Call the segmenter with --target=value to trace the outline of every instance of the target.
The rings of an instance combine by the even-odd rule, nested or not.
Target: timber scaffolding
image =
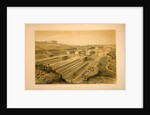
[[[80,83],[84,78],[85,80],[84,76],[86,72],[88,69],[89,68],[94,64],[95,64],[96,61],[95,60],[91,61],[88,61],[84,60],[86,56],[81,57],[79,56],[72,57],[65,60],[64,60],[60,57],[64,57],[62,56],[56,56],[58,57],[49,58],[38,61],[39,62],[46,66],[46,65],[50,65],[49,66],[52,70],[53,71],[61,75],[63,79],[67,81],[69,83]]]

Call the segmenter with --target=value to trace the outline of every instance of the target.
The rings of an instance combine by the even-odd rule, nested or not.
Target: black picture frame
[[[2,39],[1,40],[1,44],[2,54],[4,55],[1,55],[2,61],[2,68],[1,70],[2,74],[0,75],[1,77],[0,83],[1,93],[1,109],[4,113],[13,109],[18,110],[30,110],[31,112],[31,108],[21,108],[23,109],[15,108],[7,109],[7,7],[54,7],[58,6],[59,7],[106,7],[143,7],[144,9],[144,19],[143,23],[144,27],[143,34],[143,75],[144,79],[143,92],[143,102],[144,107],[140,109],[138,108],[120,108],[122,109],[116,108],[72,108],[73,111],[74,110],[84,110],[101,110],[102,113],[104,113],[110,110],[109,112],[114,111],[112,112],[116,112],[120,111],[121,113],[124,111],[133,112],[138,113],[149,112],[150,106],[150,94],[149,96],[150,89],[149,91],[150,86],[148,82],[150,81],[150,79],[146,66],[148,67],[148,60],[147,60],[145,64],[146,57],[148,59],[150,57],[149,56],[145,54],[149,54],[148,50],[150,46],[145,44],[148,43],[148,39],[150,38],[150,34],[149,29],[150,31],[150,25],[149,21],[150,19],[149,15],[150,8],[149,8],[147,3],[142,1],[143,0],[126,0],[122,1],[118,0],[112,0],[94,1],[84,1],[86,2],[79,1],[81,2],[73,1],[65,1],[67,0],[59,1],[55,0],[55,1],[48,1],[43,0],[39,1],[32,0],[26,1],[28,0],[2,0],[0,4],[0,29],[1,27],[0,35]],[[32,110],[36,110],[37,111],[42,112],[42,110],[52,110],[52,107],[48,109],[44,108],[32,108]],[[53,108],[56,112],[58,108]],[[68,108],[62,108],[61,109],[65,109],[72,110]],[[64,113],[66,113],[65,110]],[[147,49],[147,53],[146,51]]]

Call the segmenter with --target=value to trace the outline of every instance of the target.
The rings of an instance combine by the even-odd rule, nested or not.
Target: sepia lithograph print
[[[68,31],[36,31],[35,34],[35,68],[36,66],[35,75],[35,80],[36,84],[108,84],[108,83],[112,84],[116,83],[116,53],[115,34],[115,30],[88,30],[76,31],[72,31],[66,30]]]
[[[42,30],[35,30],[34,33],[34,50],[33,48],[34,54],[34,72],[34,84],[37,85],[57,85],[55,86],[62,85],[92,85],[96,84],[101,85],[109,85],[117,84],[117,70],[116,39],[116,29],[91,29],[81,28],[86,25],[82,24],[78,24],[78,26],[75,24],[71,24],[71,26],[68,24],[65,25],[61,24],[56,24],[57,26],[56,27],[61,27],[59,30],[59,28]],[[51,27],[51,26],[55,27],[55,24],[52,24],[47,26]],[[60,29],[64,27],[68,25],[67,29]],[[79,29],[72,29],[73,25],[74,26]],[[89,27],[93,25],[88,24]],[[100,27],[101,25],[96,24]]]

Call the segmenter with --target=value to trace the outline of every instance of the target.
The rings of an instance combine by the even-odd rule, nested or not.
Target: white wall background
[[[83,7],[50,7],[9,7],[7,9],[7,76],[7,107],[10,108],[142,108],[143,106],[143,56],[143,51],[142,47],[143,43],[143,7]],[[70,91],[60,90],[25,90],[25,23],[125,23],[126,25],[126,90],[74,90]]]

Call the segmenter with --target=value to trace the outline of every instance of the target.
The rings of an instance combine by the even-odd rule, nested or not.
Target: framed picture
[[[148,78],[143,76],[143,8],[146,8],[141,4],[129,4],[135,7],[127,7],[123,4],[117,5],[123,7],[116,7],[113,1],[109,8],[105,3],[103,7],[96,4],[92,6],[87,2],[85,6],[75,4],[71,4],[63,6],[49,3],[39,2],[35,6],[30,2],[18,2],[17,6],[21,6],[23,5],[27,7],[15,7],[15,2],[4,2],[1,11],[5,11],[3,18],[3,22],[2,26],[5,28],[2,33],[5,43],[7,42],[7,77],[3,76],[3,86],[7,86],[4,90],[3,97],[5,97],[4,102],[3,100],[4,109],[19,108],[35,108],[46,109],[44,108],[52,109],[56,108],[93,109],[95,108],[100,109],[113,109],[111,108],[119,109],[142,109],[146,107],[143,103],[148,103],[143,100],[143,79],[144,81]]]

